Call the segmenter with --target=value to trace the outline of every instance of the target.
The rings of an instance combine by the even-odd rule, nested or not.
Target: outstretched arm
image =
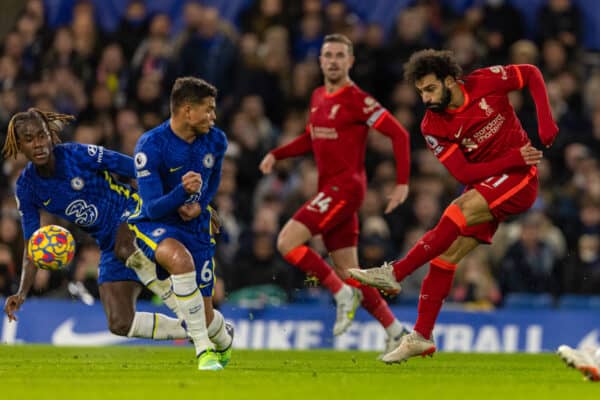
[[[538,134],[543,144],[547,147],[552,145],[558,132],[558,127],[553,119],[552,113],[544,80],[540,71],[536,66],[528,64],[521,64],[512,66],[515,68],[522,87],[527,86],[535,103],[538,123]]]
[[[309,127],[307,126],[304,133],[289,143],[285,145],[276,148],[265,155],[259,166],[260,171],[264,174],[270,174],[274,165],[277,160],[293,157],[305,154],[312,150],[311,140]]]
[[[5,302],[4,311],[10,321],[17,321],[16,313],[24,302],[33,284],[37,271],[37,269],[27,255],[27,249],[25,248],[23,256],[23,262],[20,283],[17,293],[8,297]]]
[[[386,110],[382,108],[379,112],[380,114],[371,126],[392,140],[392,144],[396,163],[396,176],[397,186],[389,197],[389,202],[384,213],[390,212],[405,201],[409,193],[408,182],[410,174],[410,144],[409,134],[403,126]]]

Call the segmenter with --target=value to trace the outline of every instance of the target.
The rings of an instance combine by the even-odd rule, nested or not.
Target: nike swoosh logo
[[[463,128],[462,124],[461,126],[457,132],[454,136],[454,137],[458,139],[459,138]]]
[[[206,283],[208,284],[204,284],[197,286],[201,289],[202,289],[210,285],[210,283]]]
[[[49,206],[48,205],[51,201],[52,199],[50,198],[45,201],[43,201],[43,205],[45,206]]]
[[[172,173],[177,171],[181,169],[182,168],[184,167],[182,166],[178,166],[180,167],[169,168],[169,172]]]
[[[96,345],[108,345],[126,342],[130,338],[115,335],[108,331],[91,332],[83,333],[74,332],[75,318],[70,318],[57,327],[52,336],[52,344],[57,345],[87,346]]]

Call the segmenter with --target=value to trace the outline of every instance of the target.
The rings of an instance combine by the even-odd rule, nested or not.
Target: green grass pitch
[[[600,384],[584,381],[578,371],[566,368],[557,356],[550,354],[535,355],[517,354],[472,354],[440,353],[431,358],[410,360],[407,364],[388,366],[375,360],[376,353],[324,351],[235,351],[230,365],[222,372],[197,372],[192,347],[127,347],[71,348],[29,345],[17,346],[0,346],[0,400],[90,399],[164,399],[168,400],[191,399],[213,400],[264,399],[300,400],[396,399],[409,400],[432,399],[446,400],[453,399],[513,400],[518,399],[600,399]]]

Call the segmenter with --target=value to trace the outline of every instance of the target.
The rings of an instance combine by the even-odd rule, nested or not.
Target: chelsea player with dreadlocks
[[[110,331],[117,335],[142,338],[163,339],[187,338],[187,333],[180,321],[162,314],[135,311],[135,301],[141,291],[140,281],[161,297],[173,311],[177,312],[169,281],[158,281],[154,264],[138,249],[134,248],[134,239],[126,223],[127,217],[140,211],[141,201],[137,193],[129,187],[113,180],[112,173],[129,178],[135,178],[133,161],[131,157],[98,146],[73,143],[61,144],[58,134],[64,125],[73,120],[73,116],[31,109],[15,114],[10,121],[3,151],[4,158],[16,157],[20,151],[29,161],[16,182],[16,196],[21,219],[25,243],[40,226],[40,210],[44,210],[75,224],[94,237],[101,250],[98,281],[101,300],[106,314]],[[4,310],[10,320],[16,320],[15,314],[25,300],[33,283],[37,270],[24,250],[20,285],[17,293],[7,298]]]

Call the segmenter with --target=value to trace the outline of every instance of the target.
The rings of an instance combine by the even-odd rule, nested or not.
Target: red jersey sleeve
[[[391,139],[396,163],[396,180],[398,184],[407,184],[410,174],[410,144],[409,134],[405,128],[383,107],[374,98],[362,91],[358,91],[356,105],[361,108],[356,112],[362,122],[380,132]]]
[[[426,134],[425,139],[428,147],[456,180],[465,185],[476,183],[488,178],[499,175],[513,168],[525,166],[526,164],[520,152],[520,149],[512,149],[500,158],[488,162],[476,163],[471,162],[466,159],[458,144],[450,142],[446,139],[428,134]]]
[[[278,147],[270,152],[275,156],[276,161],[277,160],[298,156],[308,153],[312,150],[312,146],[309,126],[307,125],[304,132],[298,137],[289,143],[285,145]]]
[[[477,79],[477,84],[487,86],[489,92],[498,91],[506,93],[512,91],[522,89],[525,84],[522,73],[518,65],[509,65],[505,66],[499,65],[479,69],[471,75]]]

